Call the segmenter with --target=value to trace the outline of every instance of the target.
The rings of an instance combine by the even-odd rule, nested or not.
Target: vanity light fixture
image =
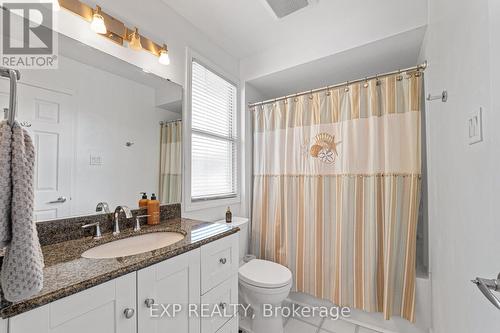
[[[101,7],[97,5],[93,15],[91,23],[91,28],[95,33],[102,34],[106,34],[107,31],[103,16],[101,14]]]
[[[158,43],[145,36],[140,34],[138,28],[131,29],[118,19],[102,11],[101,7],[97,5],[94,7],[86,4],[80,0],[37,0],[40,1],[50,1],[71,12],[81,17],[88,22],[90,22],[91,29],[102,36],[121,46],[129,47],[134,50],[143,50],[148,52],[157,57],[160,64],[167,66],[170,62],[167,46]]]
[[[129,48],[133,49],[138,51],[142,49],[141,38],[141,37],[138,31],[138,29],[136,26],[135,31],[128,37],[130,38],[128,44]]]
[[[162,48],[159,52],[159,63],[163,65],[169,65],[170,63],[170,58],[169,58],[167,46],[164,44]]]

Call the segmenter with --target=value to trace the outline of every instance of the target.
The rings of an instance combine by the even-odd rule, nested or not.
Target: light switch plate
[[[98,166],[103,165],[103,156],[100,154],[95,152],[91,152],[93,153],[90,153],[90,165]]]
[[[471,145],[483,141],[483,135],[482,130],[483,126],[482,121],[482,108],[479,108],[479,110],[473,113],[468,120],[468,137],[469,145]]]

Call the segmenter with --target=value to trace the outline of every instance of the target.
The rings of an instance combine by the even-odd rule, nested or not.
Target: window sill
[[[223,199],[218,199],[202,201],[197,201],[193,202],[189,200],[190,201],[186,203],[185,207],[185,211],[188,212],[196,211],[210,208],[221,207],[225,207],[236,204],[240,204],[241,200],[240,195],[236,197],[229,198]]]

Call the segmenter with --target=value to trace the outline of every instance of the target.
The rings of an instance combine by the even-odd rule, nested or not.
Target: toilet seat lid
[[[244,282],[254,286],[265,288],[279,288],[288,285],[292,280],[292,273],[288,268],[282,265],[266,260],[254,259],[239,268],[239,279]]]

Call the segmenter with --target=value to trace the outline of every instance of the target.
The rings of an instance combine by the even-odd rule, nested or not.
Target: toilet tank
[[[249,219],[242,217],[232,217],[232,223],[227,223],[223,220],[216,221],[216,223],[221,223],[235,227],[240,227],[239,238],[239,264],[243,263],[243,259],[246,254],[248,254],[249,244]]]

